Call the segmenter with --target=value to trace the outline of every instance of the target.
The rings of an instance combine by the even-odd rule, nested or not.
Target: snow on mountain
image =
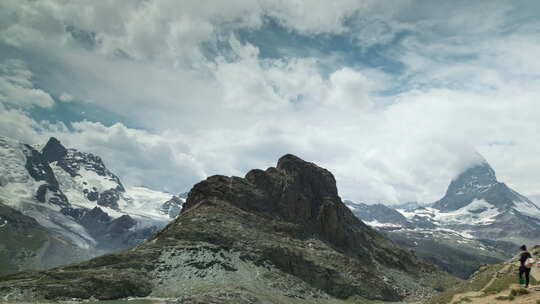
[[[474,207],[467,209],[463,208],[478,201],[484,201],[484,208],[494,207],[501,213],[512,209],[527,215],[540,219],[540,208],[527,198],[513,190],[503,183],[498,181],[496,177],[495,172],[485,160],[480,163],[472,166],[464,171],[451,181],[446,193],[443,198],[433,204],[433,208],[445,213],[460,210],[475,213]]]
[[[459,209],[448,212],[442,212],[437,209],[428,207],[410,210],[396,209],[409,220],[413,221],[417,217],[423,217],[433,223],[440,225],[453,225],[457,224],[468,225],[485,225],[493,223],[496,219],[496,218],[500,213],[496,207],[483,200],[473,200],[471,203]]]
[[[484,217],[491,218],[495,214],[488,214],[494,210],[484,202],[480,201],[452,212],[442,213],[438,210],[430,207],[420,207],[409,204],[399,206],[408,208],[397,210],[390,206],[379,204],[370,205],[354,203],[350,201],[344,201],[354,214],[366,224],[383,233],[403,247],[411,249],[418,255],[438,265],[447,271],[462,278],[467,278],[478,266],[487,262],[495,263],[505,258],[504,253],[474,237],[467,229],[456,229],[447,223],[460,222],[482,221]],[[477,212],[478,219],[471,216],[470,211]]]
[[[176,217],[178,214],[171,216],[169,209],[163,207],[170,205],[170,201],[178,198],[178,208],[180,208],[185,201],[185,198],[179,198],[172,194],[156,191],[143,187],[130,187],[126,189],[126,194],[120,208],[133,216],[161,219],[167,222]]]
[[[34,219],[52,235],[74,248],[87,252],[88,256],[82,256],[77,252],[78,256],[65,260],[70,261],[131,247],[143,241],[172,220],[178,214],[169,212],[164,207],[171,208],[171,199],[174,203],[174,208],[180,209],[184,201],[171,194],[140,187],[132,187],[125,189],[118,177],[108,170],[99,156],[64,147],[58,140],[51,138],[41,151],[12,139],[0,136],[0,203]]]
[[[451,229],[472,238],[507,244],[503,247],[511,251],[515,249],[511,244],[519,245],[524,243],[529,244],[540,242],[540,208],[526,197],[513,190],[505,184],[497,180],[495,172],[487,162],[483,161],[468,168],[452,180],[443,198],[428,207],[423,207],[412,209],[397,209],[400,213],[406,217],[408,221],[415,223],[423,222],[433,225],[432,229],[439,228]]]

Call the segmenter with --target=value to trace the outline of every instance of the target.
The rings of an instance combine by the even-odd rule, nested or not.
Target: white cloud
[[[59,136],[67,145],[99,154],[127,183],[147,185],[181,192],[203,177],[214,174],[241,175],[251,168],[270,166],[284,153],[293,153],[326,167],[335,173],[343,197],[366,202],[433,201],[442,196],[450,179],[474,159],[475,148],[492,163],[500,178],[524,194],[540,195],[536,174],[540,167],[536,156],[540,152],[539,107],[538,103],[540,66],[535,59],[540,45],[538,24],[528,19],[527,10],[510,3],[486,2],[431,3],[423,1],[315,1],[308,5],[299,1],[233,1],[219,2],[137,1],[62,2],[45,0],[35,2],[3,1],[0,5],[0,42],[26,54],[27,65],[8,69],[17,75],[0,74],[0,96],[11,96],[0,114],[2,133],[28,141],[44,141],[48,135]],[[300,39],[317,37],[323,39],[338,34],[367,49],[376,45],[379,57],[359,56],[375,62],[343,62],[317,49],[301,57],[262,58],[263,47],[241,39],[236,29],[264,29],[266,17],[271,17]],[[24,110],[34,105],[47,107],[53,104],[44,90],[64,101],[72,100],[95,104],[135,122],[141,129],[128,128],[122,123],[107,126],[93,122],[77,122],[71,131],[60,125],[33,121]],[[364,67],[376,66],[381,57],[394,63],[396,70]]]
[[[61,101],[67,103],[71,102],[75,99],[74,98],[73,96],[69,94],[64,92],[64,93],[61,94],[59,98],[60,100]]]
[[[49,94],[42,90],[34,87],[32,80],[32,73],[25,66],[24,62],[17,60],[8,60],[1,64],[0,65],[0,103],[9,104],[24,107],[26,108],[31,106],[50,107],[54,104],[54,101]]]

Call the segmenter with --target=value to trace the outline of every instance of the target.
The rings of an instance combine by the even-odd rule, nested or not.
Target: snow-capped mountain
[[[35,246],[33,254],[38,261],[20,263],[44,268],[88,258],[97,255],[129,248],[139,244],[176,217],[185,199],[171,194],[140,187],[125,187],[117,176],[107,169],[100,157],[92,154],[65,148],[56,138],[51,138],[40,152],[34,147],[5,137],[0,137],[0,205],[5,216],[0,215],[0,232],[12,224],[9,220],[7,214],[14,218],[31,218],[24,221],[41,228],[35,228],[46,235],[45,240],[40,246]],[[61,254],[62,259],[48,259],[49,254]],[[56,243],[64,245],[55,248],[49,248]],[[44,251],[45,246],[48,251],[43,255],[35,252]]]
[[[446,226],[470,234],[472,238],[512,242],[516,244],[530,244],[540,242],[540,208],[527,198],[508,187],[505,183],[499,182],[496,177],[495,172],[487,162],[485,161],[471,167],[460,174],[451,182],[445,195],[442,199],[434,203],[431,208],[417,209],[408,211],[399,210],[406,218],[420,217],[438,226]]]
[[[444,197],[433,204],[433,208],[443,212],[454,212],[460,210],[475,214],[481,214],[487,212],[487,217],[492,218],[498,214],[509,210],[513,210],[521,214],[535,218],[540,218],[540,209],[531,201],[522,195],[511,189],[505,184],[497,180],[495,172],[487,162],[483,162],[473,166],[464,171],[455,179],[450,184]]]
[[[449,263],[452,257],[458,256],[467,263],[474,262],[459,271],[462,277],[472,270],[479,264],[503,259],[516,251],[519,245],[524,244],[532,245],[540,243],[540,208],[527,198],[497,180],[495,170],[484,160],[468,168],[452,180],[443,198],[430,205],[424,206],[400,206],[396,208],[380,205],[348,204],[352,211],[369,225],[386,233],[397,242],[416,251],[420,255],[450,271],[456,271],[456,266],[460,263]],[[447,250],[435,250],[434,247],[445,248]]]

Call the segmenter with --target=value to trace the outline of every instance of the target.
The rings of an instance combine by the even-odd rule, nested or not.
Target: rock
[[[47,143],[42,150],[42,154],[45,161],[49,163],[62,160],[67,154],[67,150],[55,137],[51,137]]]
[[[171,218],[175,218],[180,214],[184,201],[180,198],[177,196],[173,196],[172,198],[164,203],[160,209],[160,211],[166,214]]]
[[[101,206],[108,207],[114,209],[118,209],[118,202],[120,198],[120,194],[118,189],[110,189],[102,192],[97,200],[97,204]]]
[[[38,187],[36,194],[36,198],[39,202],[44,203],[48,203],[62,207],[69,207],[69,202],[66,196],[62,192],[59,188],[49,184],[43,184]]]
[[[40,152],[28,145],[24,145],[24,151],[26,158],[26,163],[25,167],[32,178],[37,181],[45,181],[50,185],[54,187],[58,188],[58,182],[53,172],[48,163]]]

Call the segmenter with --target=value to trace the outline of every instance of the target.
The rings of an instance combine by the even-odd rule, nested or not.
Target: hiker
[[[531,269],[532,265],[534,264],[534,260],[532,260],[532,256],[531,255],[527,250],[527,249],[526,245],[522,245],[520,248],[521,252],[519,260],[520,261],[519,274],[519,279],[520,285],[521,285],[525,284],[525,288],[528,288]]]

